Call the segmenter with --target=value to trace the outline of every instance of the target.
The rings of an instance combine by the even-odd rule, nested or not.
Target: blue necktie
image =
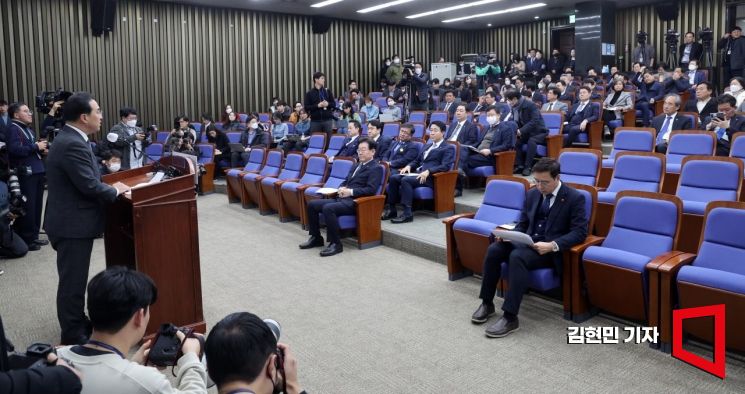
[[[550,203],[551,199],[553,196],[553,194],[549,194],[544,197],[544,199],[541,208],[542,214],[546,217],[548,216],[550,209]]]
[[[663,137],[669,130],[672,120],[672,116],[667,116],[665,121],[659,133],[658,134],[656,143],[658,144],[658,145],[664,141]]]
[[[723,127],[718,127],[716,130],[717,139],[720,140],[725,136],[726,129],[722,128]]]

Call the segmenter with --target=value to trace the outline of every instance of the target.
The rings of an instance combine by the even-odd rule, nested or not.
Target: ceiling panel
[[[392,0],[375,0],[371,1],[345,0],[320,8],[312,8],[312,4],[318,3],[323,0],[155,0],[162,2],[169,2],[198,5],[210,7],[249,9],[253,10],[294,14],[327,16],[334,18],[431,28],[478,29],[488,28],[488,23],[495,27],[529,22],[537,19],[549,19],[573,14],[575,1],[571,0],[499,0],[485,4],[486,0],[455,1],[451,0],[411,0],[386,8],[363,14],[356,11],[369,7],[390,2]],[[443,23],[444,20],[505,10],[544,2],[545,6],[538,8],[447,23]],[[405,18],[408,16],[455,6],[477,3],[481,5],[436,14],[414,19]],[[649,3],[654,1],[632,0],[617,1],[619,8],[625,8]]]

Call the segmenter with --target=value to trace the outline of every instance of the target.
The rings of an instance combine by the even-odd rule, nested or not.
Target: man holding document
[[[527,289],[531,270],[554,267],[560,273],[562,266],[562,252],[584,241],[587,234],[587,225],[584,196],[560,181],[560,165],[555,159],[544,158],[532,167],[532,175],[537,186],[529,191],[519,220],[513,231],[522,234],[506,233],[503,238],[498,237],[494,243],[488,248],[483,267],[483,276],[480,296],[482,303],[472,316],[472,323],[479,324],[487,322],[488,318],[495,313],[494,298],[498,281],[501,275],[501,262],[507,262],[509,266],[509,285],[502,307],[504,314],[496,323],[486,329],[486,336],[496,338],[503,337],[519,328],[518,314],[523,295]]]

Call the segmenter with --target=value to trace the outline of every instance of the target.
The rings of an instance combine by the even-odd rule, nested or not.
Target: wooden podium
[[[149,308],[151,315],[145,335],[155,334],[162,323],[171,323],[192,328],[204,334],[206,327],[203,316],[197,214],[194,170],[189,167],[188,161],[180,157],[165,157],[160,160],[161,164],[179,169],[184,175],[134,189],[129,193],[120,195],[114,204],[109,204],[106,211],[105,250],[107,267],[115,265],[123,265],[144,273],[152,278],[158,289],[157,302]],[[124,171],[104,176],[103,181],[108,184],[121,182],[131,187],[146,182],[151,178],[147,175],[159,164],[152,164],[136,169]]]

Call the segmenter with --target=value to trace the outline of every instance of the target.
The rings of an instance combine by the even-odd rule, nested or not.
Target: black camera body
[[[31,175],[32,172],[30,167],[21,166],[8,170],[8,179],[7,181],[9,196],[8,195],[9,212],[18,217],[26,215],[26,203],[27,199],[25,195],[22,194],[18,177],[19,175],[24,176]]]
[[[673,29],[669,29],[666,33],[665,41],[668,46],[677,46],[679,39],[680,33],[676,31]]]
[[[54,348],[50,344],[38,343],[34,343],[28,347],[24,354],[10,354],[8,357],[8,365],[10,370],[44,368],[50,366],[46,359],[49,354],[54,352]]]
[[[55,102],[60,101],[64,101],[68,99],[73,93],[60,88],[55,91],[45,91],[36,96],[36,107],[37,111],[44,114],[48,114],[51,110]],[[61,118],[63,114],[63,105],[55,112],[55,118]]]
[[[180,331],[186,335],[190,334],[190,330],[178,327],[170,323],[161,324],[161,326],[157,333],[147,359],[146,365],[152,365],[162,367],[175,366],[181,353],[182,341],[177,337],[177,332]]]
[[[714,37],[713,31],[710,27],[706,27],[701,29],[697,32],[697,38],[703,42],[710,43],[713,41]]]

